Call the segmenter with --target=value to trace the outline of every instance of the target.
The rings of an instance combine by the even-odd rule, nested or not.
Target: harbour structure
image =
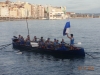
[[[78,13],[70,12],[66,12],[66,18],[69,18],[67,17],[72,18],[100,18],[100,14],[87,13]]]

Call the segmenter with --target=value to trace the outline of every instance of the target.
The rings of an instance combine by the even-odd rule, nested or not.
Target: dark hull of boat
[[[46,49],[35,47],[27,46],[21,45],[17,45],[13,43],[13,48],[18,49],[22,51],[31,51],[43,54],[47,54],[52,55],[56,57],[67,58],[76,57],[74,58],[79,57],[77,58],[85,57],[85,53],[83,48],[81,48],[77,50],[66,50],[68,51],[62,50],[56,50]]]

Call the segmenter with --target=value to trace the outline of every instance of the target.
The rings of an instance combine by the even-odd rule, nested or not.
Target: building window
[[[49,16],[52,17],[52,15]]]

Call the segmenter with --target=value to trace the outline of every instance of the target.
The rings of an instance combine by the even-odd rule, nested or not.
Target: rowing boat
[[[78,58],[82,57],[86,57],[85,56],[84,48],[80,47],[73,48],[75,49],[73,50],[69,50],[71,49],[66,46],[66,50],[62,48],[61,48],[57,50],[53,49],[51,49],[47,48],[49,49],[43,48],[38,47],[37,43],[32,42],[30,46],[22,45],[21,46],[18,42],[14,42],[13,40],[12,46],[13,44],[13,48],[18,49],[22,51],[30,51],[39,53],[43,54],[47,54],[52,55],[58,57],[68,58],[71,57],[80,57]]]

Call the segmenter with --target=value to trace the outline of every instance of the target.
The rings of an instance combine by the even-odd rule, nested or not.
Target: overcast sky
[[[68,11],[73,12],[86,13],[100,13],[100,0],[20,0],[21,1],[30,2],[28,3],[35,4],[47,5],[58,6],[66,6],[67,10]],[[19,0],[10,0],[11,1],[15,2]],[[0,0],[1,1],[6,1],[4,0]]]

